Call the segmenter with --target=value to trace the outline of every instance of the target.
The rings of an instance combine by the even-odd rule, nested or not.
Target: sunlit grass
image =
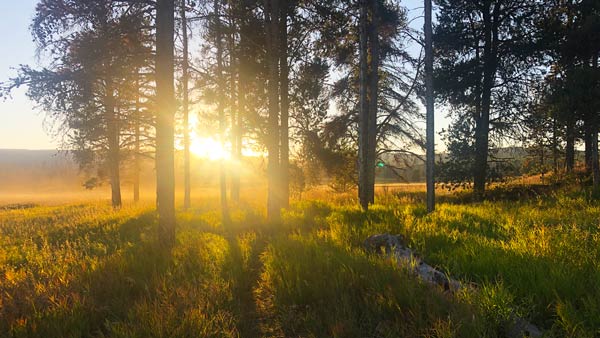
[[[326,189],[314,193],[314,199],[295,202],[284,214],[282,224],[265,225],[262,193],[252,191],[238,204],[231,204],[231,223],[223,225],[215,192],[194,200],[190,211],[179,210],[177,244],[171,252],[165,252],[157,245],[155,216],[152,201],[114,211],[107,202],[89,202],[59,206],[24,206],[0,210],[0,337],[64,337],[95,336],[128,337],[262,337],[280,336],[303,337],[459,337],[502,336],[503,324],[515,314],[532,321],[553,337],[595,337],[600,331],[600,233],[598,229],[600,206],[582,194],[562,193],[521,201],[456,204],[449,195],[433,215],[426,215],[419,190],[381,193],[369,213],[360,212],[351,196],[334,202]],[[392,262],[365,253],[361,247],[363,240],[374,233],[402,234],[424,259],[465,282],[475,284],[479,291],[450,295],[430,289]]]

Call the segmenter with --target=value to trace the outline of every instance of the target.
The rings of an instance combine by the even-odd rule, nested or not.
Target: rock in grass
[[[403,235],[378,234],[371,236],[364,241],[364,246],[367,251],[374,253],[381,253],[383,249],[386,254],[390,254],[395,248],[405,248]]]
[[[427,264],[417,256],[411,249],[406,246],[406,241],[402,235],[378,234],[369,237],[365,240],[363,245],[368,252],[380,254],[384,253],[389,257],[394,257],[398,263],[412,268],[413,272],[418,275],[421,279],[429,284],[442,287],[445,291],[454,293],[465,286],[460,281],[453,279],[437,269]],[[505,326],[507,338],[528,337],[540,337],[544,334],[536,326],[521,318],[515,317],[509,322]]]
[[[414,252],[405,245],[405,238],[401,235],[379,234],[371,236],[365,240],[364,245],[365,249],[369,252],[376,253],[384,253],[389,256],[393,256],[400,264],[413,267],[413,271],[423,280],[431,284],[437,285],[443,288],[447,291],[455,292],[459,290],[462,284],[459,281],[450,279],[442,272],[427,264],[414,254]]]
[[[542,337],[543,335],[541,330],[531,323],[521,318],[513,317],[512,321],[506,324],[506,330],[507,328],[506,336],[509,338],[534,337]]]

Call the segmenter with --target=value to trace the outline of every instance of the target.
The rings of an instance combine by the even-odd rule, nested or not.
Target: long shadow
[[[536,323],[542,324],[543,327],[551,327],[556,324],[557,314],[557,304],[563,302],[582,310],[586,307],[588,312],[581,317],[588,315],[592,319],[598,312],[585,304],[586,299],[597,297],[597,277],[587,274],[579,267],[560,262],[546,256],[536,256],[529,253],[520,252],[469,239],[462,240],[454,243],[441,243],[448,240],[436,235],[425,239],[428,243],[437,242],[433,249],[425,253],[425,260],[454,276],[481,285],[491,283],[500,283],[515,297],[514,301]],[[593,326],[598,324],[588,319],[579,324]]]
[[[19,332],[12,332],[16,336],[23,335],[29,337],[47,337],[104,336],[108,323],[127,319],[129,309],[141,299],[150,296],[156,288],[157,276],[164,274],[172,263],[170,251],[162,248],[153,236],[143,236],[149,232],[155,233],[155,224],[153,213],[149,212],[127,221],[107,231],[96,227],[87,231],[83,229],[73,233],[77,238],[84,237],[112,246],[109,251],[95,256],[104,258],[82,270],[78,274],[66,287],[51,295],[49,301],[41,300],[35,308],[35,313],[29,314],[26,324]],[[64,238],[65,234],[53,234],[59,238]],[[94,253],[85,258],[93,259]]]
[[[262,269],[260,255],[264,251],[273,232],[277,231],[275,227],[266,226],[264,218],[252,210],[243,206],[239,206],[230,210],[234,217],[226,223],[222,222],[220,213],[212,216],[219,219],[211,218],[209,222],[203,218],[204,213],[197,210],[185,219],[178,221],[180,227],[202,233],[209,233],[221,236],[226,240],[229,250],[228,260],[221,273],[224,280],[232,281],[233,286],[231,292],[235,295],[231,300],[229,306],[235,317],[235,324],[240,337],[263,337],[259,314],[255,300],[254,294]]]
[[[224,236],[229,244],[230,252],[230,263],[229,268],[224,270],[224,274],[228,277],[232,278],[235,284],[234,289],[235,296],[232,306],[238,319],[237,323],[237,327],[241,337],[262,337],[263,333],[260,324],[261,320],[255,299],[254,292],[257,286],[262,268],[260,256],[264,251],[268,244],[268,239],[273,231],[262,227],[260,218],[255,215],[251,214],[242,219],[226,225],[226,229]],[[251,243],[244,241],[244,237],[250,238]]]
[[[49,232],[45,236],[49,245],[59,245],[67,241],[75,242],[87,239],[106,246],[109,254],[116,250],[118,244],[129,242],[138,242],[143,231],[153,224],[155,215],[154,212],[149,211],[141,214],[122,223],[118,226],[110,226],[117,221],[113,218],[108,218],[101,222],[90,221],[86,223],[79,223],[75,226],[66,226],[55,229]]]

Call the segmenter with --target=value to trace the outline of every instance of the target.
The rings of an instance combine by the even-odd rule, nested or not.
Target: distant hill
[[[0,149],[0,164],[25,164],[23,165],[37,164],[54,162],[54,163],[70,161],[70,155],[64,152],[59,152],[56,150],[34,150],[12,149]]]
[[[70,186],[74,187],[80,185],[80,181],[78,173],[78,168],[68,153],[51,150],[30,150],[8,149],[0,149],[0,189],[5,191],[14,189],[33,188],[41,189],[60,186]]]
[[[397,182],[425,182],[425,154],[391,153],[387,153],[382,156],[385,166],[376,170],[376,178],[378,183]],[[514,168],[518,171],[522,168],[524,163],[531,155],[528,149],[523,147],[504,147],[493,149],[490,153],[490,157],[511,163]],[[436,162],[443,161],[448,157],[447,153],[443,152],[436,154]]]
[[[34,194],[50,192],[54,193],[71,192],[79,192],[88,193],[82,184],[87,180],[97,174],[96,170],[90,170],[87,174],[80,172],[78,165],[69,153],[52,150],[34,150],[0,149],[0,195],[13,194]],[[192,156],[191,163],[192,170],[191,175],[192,187],[216,187],[218,183],[218,160],[209,160]],[[262,159],[255,159],[247,158],[238,170],[244,185],[251,186],[264,184],[263,176],[265,163]],[[151,193],[155,192],[155,180],[154,160],[150,158],[143,158],[141,165],[141,189]],[[133,182],[132,177],[133,163],[132,159],[123,159],[121,167],[121,186],[123,190],[131,189]],[[176,185],[178,189],[183,187],[183,163],[182,152],[176,152]],[[109,183],[107,179],[93,191],[108,189]]]

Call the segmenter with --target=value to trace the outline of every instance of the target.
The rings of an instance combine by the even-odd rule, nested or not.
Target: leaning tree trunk
[[[279,10],[279,0],[267,0],[270,4],[270,12],[269,10],[270,21],[266,27],[268,39],[267,48],[268,72],[268,119],[266,135],[268,156],[267,173],[268,178],[267,197],[267,217],[269,221],[274,222],[279,221],[281,205],[280,202],[279,171],[279,71],[278,67],[279,55],[278,51],[279,45],[279,26],[278,22]]]
[[[281,201],[281,206],[285,208],[289,207],[289,92],[289,77],[288,54],[288,35],[287,28],[288,4],[286,0],[281,0],[280,17],[280,30],[279,53],[280,75],[280,105],[281,110],[280,125],[280,167]]]
[[[218,90],[218,104],[219,126],[219,136],[222,149],[225,149],[226,131],[225,103],[224,98],[225,90],[225,85],[223,69],[223,57],[222,34],[222,28],[220,16],[220,0],[214,0],[214,13],[216,34],[215,37],[217,69],[216,74]],[[225,162],[223,161],[219,161],[220,193],[220,199],[222,218],[223,223],[229,223],[229,214],[227,198],[227,182]]]
[[[175,105],[174,82],[174,0],[157,0],[156,7],[156,99],[157,106],[156,127],[156,165],[157,187],[158,233],[162,246],[171,247],[175,242],[175,209],[174,205],[175,187],[174,158],[174,119]]]
[[[183,46],[182,65],[182,101],[184,144],[184,209],[190,208],[191,204],[191,184],[190,180],[191,176],[190,161],[190,145],[189,110],[189,63],[188,40],[186,9],[186,0],[181,0],[180,14],[182,22],[182,42]]]
[[[369,130],[369,118],[368,85],[368,32],[367,28],[368,14],[367,0],[360,0],[359,27],[360,32],[359,41],[359,137],[358,158],[359,180],[358,191],[360,204],[363,210],[368,210],[369,202],[368,186],[369,184],[368,158],[369,140],[368,134]]]
[[[433,78],[433,69],[432,14],[432,0],[425,0],[425,22],[424,26],[425,38],[425,75],[426,97],[426,174],[427,196],[427,211],[432,213],[435,209],[435,180],[434,176],[435,156],[435,140],[434,117],[434,101]]]
[[[107,135],[108,143],[108,161],[111,189],[111,199],[113,208],[120,208],[122,204],[120,184],[120,150],[118,113],[115,106],[115,102],[112,84],[108,79],[106,86],[105,108],[106,110]]]

